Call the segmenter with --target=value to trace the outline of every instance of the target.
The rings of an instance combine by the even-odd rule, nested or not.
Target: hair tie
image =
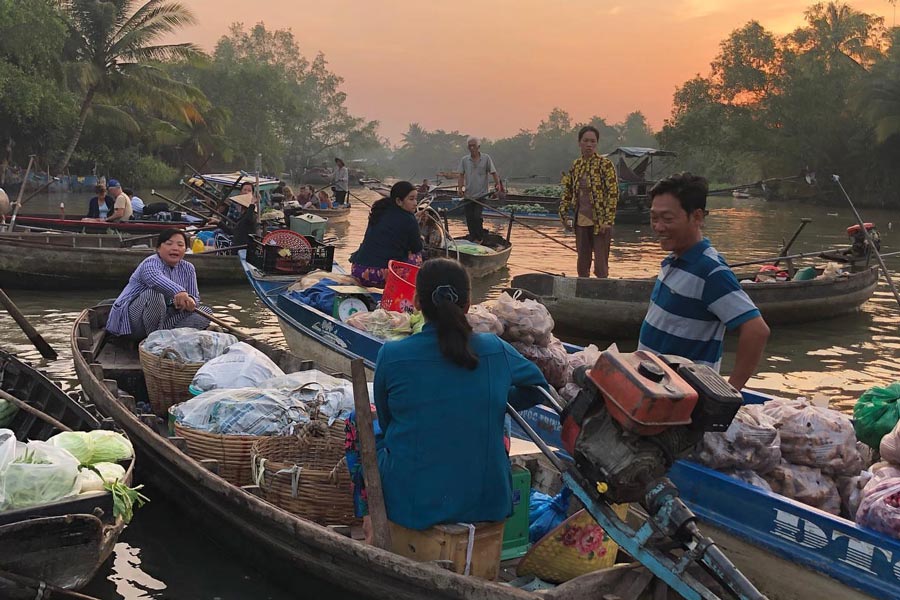
[[[459,296],[455,287],[449,284],[443,284],[434,289],[431,295],[432,302],[436,305],[439,305],[445,302],[457,304],[459,300]]]

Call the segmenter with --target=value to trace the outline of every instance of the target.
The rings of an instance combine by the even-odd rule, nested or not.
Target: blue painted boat
[[[669,476],[679,488],[684,499],[701,520],[703,530],[721,546],[732,560],[770,599],[825,598],[858,599],[865,598],[900,599],[900,540],[857,526],[853,522],[749,485],[695,463],[681,460],[670,471]],[[287,342],[293,352],[312,359],[334,371],[349,372],[349,360],[362,357],[371,371],[383,341],[346,325],[336,318],[302,303],[287,288],[296,278],[265,276],[242,258],[242,265],[253,289],[265,305],[276,315]],[[545,407],[535,407],[521,413],[550,446],[561,448],[559,419],[553,411]],[[746,403],[758,403],[770,400],[771,396],[744,389]],[[570,353],[579,350],[578,346],[566,344]],[[525,439],[524,432],[518,431],[518,437]]]

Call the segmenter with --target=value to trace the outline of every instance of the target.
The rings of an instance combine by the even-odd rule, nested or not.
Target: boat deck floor
[[[107,335],[102,341],[100,350],[96,357],[96,361],[104,365],[104,371],[113,378],[121,374],[131,374],[142,371],[139,355],[137,349],[137,342],[121,337]]]

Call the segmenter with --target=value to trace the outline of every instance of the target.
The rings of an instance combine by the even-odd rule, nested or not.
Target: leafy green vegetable
[[[19,411],[18,407],[12,403],[0,398],[0,427],[6,427],[13,419]]]
[[[133,517],[133,511],[135,503],[139,507],[143,506],[150,499],[138,492],[144,485],[139,485],[133,488],[128,486],[119,480],[111,483],[105,483],[103,487],[113,495],[113,513],[115,517],[121,517],[126,524],[130,523]]]
[[[129,439],[120,433],[114,431],[104,430],[93,430],[88,433],[93,441],[93,451],[90,464],[103,463],[113,463],[132,458],[134,455],[133,447]]]
[[[66,450],[74,456],[81,464],[86,465],[92,464],[94,448],[94,439],[86,432],[72,431],[70,432],[62,432],[50,438],[47,442],[53,446]]]
[[[78,460],[65,450],[40,441],[36,441],[20,445],[16,451],[16,458],[5,467],[0,478],[0,510],[19,509],[52,502],[75,493],[79,492]]]

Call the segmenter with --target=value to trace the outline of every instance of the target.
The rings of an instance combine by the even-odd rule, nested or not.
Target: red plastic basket
[[[385,280],[385,285],[381,303],[382,309],[399,312],[414,312],[415,283],[419,267],[405,262],[391,260],[388,264],[388,271]]]

